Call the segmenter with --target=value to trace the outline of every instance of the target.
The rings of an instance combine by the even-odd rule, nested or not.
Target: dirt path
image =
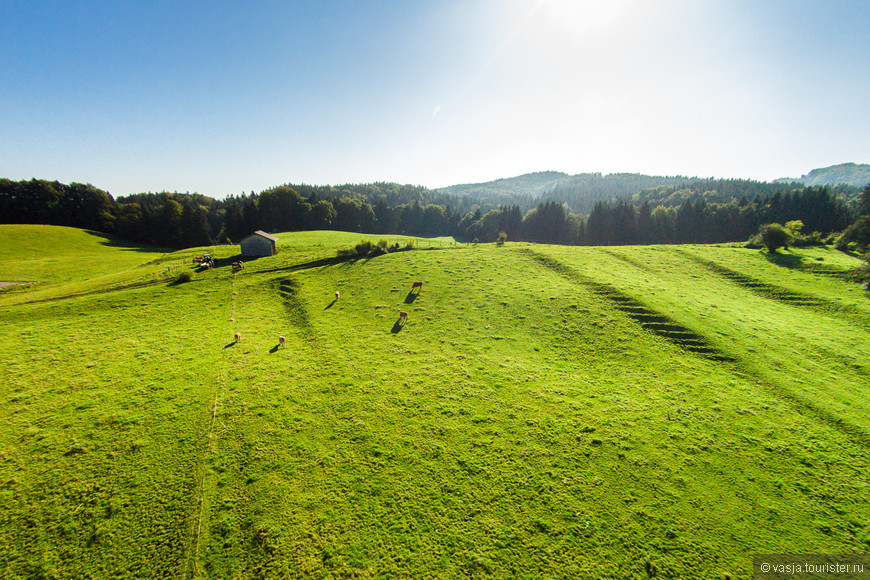
[[[0,281],[0,289],[13,286],[20,285],[25,285],[30,283],[31,282],[11,281]]]

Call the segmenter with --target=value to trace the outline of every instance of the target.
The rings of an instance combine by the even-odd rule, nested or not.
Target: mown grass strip
[[[677,250],[679,254],[705,267],[710,271],[723,277],[733,283],[762,297],[794,306],[807,307],[825,313],[832,313],[853,323],[870,324],[870,317],[856,309],[808,294],[788,289],[765,282],[691,253]],[[801,269],[812,273],[812,269]]]
[[[702,335],[680,324],[668,316],[655,310],[636,299],[625,294],[610,284],[598,282],[563,264],[552,258],[529,249],[524,248],[518,250],[571,281],[579,283],[596,295],[607,300],[618,310],[640,325],[645,330],[663,338],[687,351],[714,361],[735,362],[734,358],[714,346]]]
[[[870,448],[870,435],[865,430],[842,419],[786,388],[764,379],[756,373],[749,371],[741,361],[712,346],[704,337],[677,323],[665,315],[657,312],[635,299],[624,294],[610,284],[595,281],[574,269],[549,256],[544,255],[526,247],[518,250],[569,280],[580,283],[597,295],[611,301],[617,309],[639,324],[645,329],[666,339],[687,351],[697,354],[713,361],[727,365],[736,374],[757,382],[766,389],[789,402],[800,412],[806,412],[823,423],[835,429],[861,445]]]

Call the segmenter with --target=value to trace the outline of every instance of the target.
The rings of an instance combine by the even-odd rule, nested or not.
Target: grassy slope
[[[161,255],[158,249],[144,248],[105,234],[67,227],[35,225],[0,225],[0,239],[4,240],[0,248],[0,262],[3,266],[0,278],[10,281],[62,282],[89,278],[138,265]]]
[[[298,576],[485,576],[646,577],[646,561],[664,575],[749,577],[750,555],[757,552],[863,552],[870,541],[867,365],[870,337],[863,322],[868,302],[854,284],[810,271],[783,268],[757,252],[701,246],[665,248],[567,248],[520,244],[468,247],[440,241],[437,250],[398,253],[363,261],[314,267],[293,267],[326,257],[364,237],[350,233],[280,234],[281,254],[248,263],[248,271],[232,277],[227,266],[194,275],[194,282],[173,287],[155,274],[152,285],[26,304],[30,291],[0,297],[1,349],[13,355],[1,373],[5,427],[0,430],[0,566],[5,576],[110,577],[121,575],[239,578]],[[733,363],[709,360],[645,330],[588,284],[605,283],[703,336]],[[771,284],[827,299],[823,306],[800,306],[766,298],[710,270],[709,260]],[[808,249],[799,255],[849,267],[842,255]],[[168,257],[170,263],[187,263],[192,251]],[[413,280],[425,282],[419,296],[408,293]],[[405,326],[395,325],[400,308],[410,313]],[[81,289],[102,288],[103,281],[84,280]],[[244,335],[239,345],[227,346],[236,330]],[[215,248],[220,257],[231,258],[234,248]],[[141,277],[141,267],[116,276]],[[277,334],[287,337],[287,347],[277,348]]]

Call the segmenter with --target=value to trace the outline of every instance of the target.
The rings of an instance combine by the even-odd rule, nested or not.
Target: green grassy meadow
[[[800,249],[778,256],[732,246],[564,247],[521,243],[466,245],[448,239],[414,240],[415,250],[338,263],[327,259],[363,240],[406,243],[412,238],[329,232],[279,233],[279,255],[251,261],[236,275],[229,266],[239,247],[197,248],[175,252],[133,247],[106,236],[51,226],[0,226],[0,280],[34,282],[0,293],[0,410],[0,575],[4,578],[649,578],[750,578],[753,553],[868,553],[870,542],[870,296],[847,277],[859,260],[827,248]],[[206,251],[218,256],[218,268],[198,272],[191,258]],[[182,272],[192,273],[192,282],[175,283]]]

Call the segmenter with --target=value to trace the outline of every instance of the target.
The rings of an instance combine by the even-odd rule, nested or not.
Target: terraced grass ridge
[[[234,274],[237,245],[171,252],[133,246],[100,234],[49,226],[0,226],[0,281],[29,283],[0,292],[0,577],[9,579],[148,578],[217,579],[302,578],[751,578],[753,553],[870,553],[870,298],[847,274],[859,261],[829,248],[803,249],[776,255],[731,246],[563,247],[509,242],[503,246],[329,232],[278,233],[279,255],[250,261]],[[382,239],[415,249],[365,259],[336,261],[337,250]],[[200,272],[191,259],[207,251],[217,256],[216,268]]]

